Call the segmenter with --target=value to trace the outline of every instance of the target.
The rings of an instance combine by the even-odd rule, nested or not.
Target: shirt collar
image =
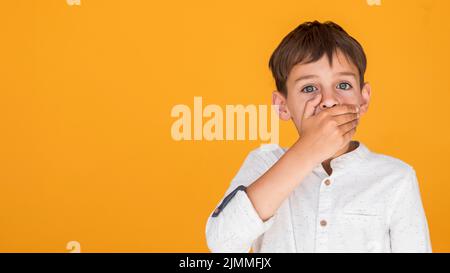
[[[349,152],[343,154],[335,158],[330,161],[330,165],[332,169],[332,173],[331,176],[334,176],[339,173],[347,171],[355,167],[356,164],[360,163],[368,158],[370,151],[364,144],[359,141],[355,140],[358,145],[355,149]],[[313,170],[316,174],[327,177],[329,176],[320,162]]]

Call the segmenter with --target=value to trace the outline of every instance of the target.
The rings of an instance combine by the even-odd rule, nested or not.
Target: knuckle
[[[326,127],[329,129],[333,129],[338,127],[337,124],[337,122],[336,121],[331,119],[332,120],[328,120],[326,124]]]

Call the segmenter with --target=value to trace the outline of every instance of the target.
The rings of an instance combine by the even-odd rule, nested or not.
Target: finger
[[[353,137],[356,132],[356,127],[352,129],[343,135],[344,141],[346,143],[350,141]]]
[[[359,118],[359,113],[348,113],[340,115],[331,117],[337,122],[338,126],[349,122],[354,120],[358,120]]]
[[[315,109],[320,102],[322,97],[321,94],[317,94],[315,97],[305,103],[305,109],[303,115],[303,119],[308,118],[314,115]]]
[[[348,122],[339,126],[340,131],[341,129],[342,135],[344,135],[348,132],[354,129],[358,124],[358,120],[355,120]]]
[[[352,113],[358,113],[359,111],[359,107],[358,105],[342,104],[343,105],[338,105],[334,107],[330,108],[324,111],[328,111],[332,116],[343,115],[341,114]]]

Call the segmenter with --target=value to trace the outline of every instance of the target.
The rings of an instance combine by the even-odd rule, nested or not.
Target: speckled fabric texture
[[[408,164],[396,158],[372,152],[363,143],[359,142],[359,146],[354,150],[331,160],[332,174],[328,175],[320,163],[295,189],[271,218],[263,222],[257,213],[245,191],[238,191],[216,217],[209,217],[206,224],[206,238],[209,249],[213,252],[247,252],[251,249],[255,252],[432,252],[427,222],[422,203],[415,170]],[[287,151],[276,144],[262,146],[250,152],[237,174],[232,181],[222,200],[239,185],[248,186],[262,175]]]

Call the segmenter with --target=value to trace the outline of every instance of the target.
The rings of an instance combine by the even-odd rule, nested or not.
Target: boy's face
[[[306,64],[297,64],[291,70],[286,83],[287,91],[287,99],[284,95],[277,91],[273,93],[273,104],[279,106],[279,115],[282,120],[287,120],[292,119],[300,134],[301,122],[306,102],[312,99],[317,94],[322,94],[321,101],[315,110],[315,114],[333,106],[344,104],[359,105],[361,116],[367,112],[370,96],[370,87],[368,83],[365,83],[362,89],[360,88],[359,73],[356,66],[348,60],[342,52],[338,51],[333,57],[333,66],[330,66],[326,53],[318,61]]]

